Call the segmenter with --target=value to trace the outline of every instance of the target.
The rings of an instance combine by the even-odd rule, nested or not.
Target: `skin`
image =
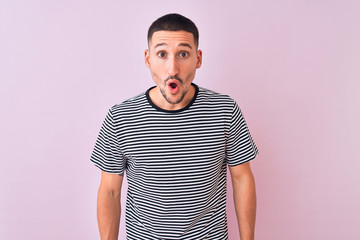
[[[157,31],[153,35],[149,43],[149,49],[145,50],[145,64],[150,70],[153,79],[156,85],[149,93],[150,97],[154,104],[163,109],[168,110],[176,110],[181,109],[188,105],[195,95],[195,87],[190,84],[194,80],[196,69],[200,68],[202,61],[202,51],[197,49],[192,33],[181,31]],[[240,235],[242,240],[253,240],[255,223],[256,207],[255,181],[249,163],[245,163],[234,167],[229,167],[233,186],[234,200]],[[121,206],[120,204],[123,176],[107,173],[102,171],[97,202],[97,211],[99,231],[102,240],[113,240],[118,239]],[[176,91],[170,89],[169,83],[175,83],[178,87]]]
[[[156,85],[149,93],[149,95],[154,104],[163,109],[168,110],[177,110],[185,107],[193,98],[195,94],[195,87],[191,85],[192,82],[195,76],[196,69],[200,68],[202,61],[202,51],[197,49],[192,33],[181,31],[156,31],[153,35],[149,44],[149,49],[145,50],[145,64],[150,70],[153,79]],[[172,93],[169,89],[169,83],[172,78],[176,78],[175,83],[179,85],[179,89],[176,93]]]
[[[97,205],[97,215],[99,231],[101,240],[117,240],[118,238],[120,218],[121,206],[120,202],[121,196],[121,188],[123,180],[123,176],[116,174],[112,174],[101,171],[101,180],[98,192]]]
[[[229,167],[232,181],[233,191],[233,196],[236,213],[238,224],[239,231],[241,240],[254,240],[254,234],[256,214],[256,193],[254,176],[250,167],[250,163],[248,162],[243,164],[232,167]]]

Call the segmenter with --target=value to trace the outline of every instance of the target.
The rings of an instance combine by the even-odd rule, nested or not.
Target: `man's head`
[[[200,67],[202,62],[202,52],[198,48],[198,31],[194,23],[190,20],[178,14],[168,14],[156,20],[150,27],[148,33],[148,45],[149,49],[145,50],[145,64],[150,69],[153,79],[157,86],[156,88],[151,90],[149,94],[154,103],[160,107],[169,110],[174,110],[179,109],[191,101],[195,93],[195,88],[191,84],[195,76],[196,69]]]
[[[152,23],[148,30],[147,41],[148,39],[148,45],[150,44],[153,34],[158,31],[183,31],[187,32],[192,33],[196,47],[198,47],[199,43],[199,33],[197,28],[195,24],[189,19],[179,14],[173,13],[172,14],[168,14],[161,17]]]

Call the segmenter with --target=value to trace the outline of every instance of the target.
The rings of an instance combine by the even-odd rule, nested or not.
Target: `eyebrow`
[[[190,44],[186,43],[181,43],[178,45],[188,47],[191,49],[192,49],[192,46]],[[160,44],[156,44],[154,48],[156,48],[162,46],[167,46],[167,44],[165,43],[158,43]]]
[[[191,45],[186,43],[180,43],[180,46],[190,47],[188,48],[192,49]]]

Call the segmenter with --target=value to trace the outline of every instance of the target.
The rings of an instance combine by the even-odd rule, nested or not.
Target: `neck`
[[[174,111],[184,108],[192,101],[195,95],[196,91],[196,87],[192,84],[184,97],[181,102],[174,104],[168,102],[164,97],[160,91],[159,87],[152,88],[149,92],[149,96],[152,102],[158,107],[165,110]]]

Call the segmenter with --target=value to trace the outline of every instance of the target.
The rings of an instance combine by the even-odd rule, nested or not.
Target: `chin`
[[[178,98],[180,97],[176,98],[171,98],[167,97],[166,100],[168,103],[173,104],[178,104],[182,102],[183,98]]]
[[[166,100],[168,103],[173,104],[178,104],[182,102],[185,96],[184,92],[180,92],[175,95],[174,95],[170,93],[165,94],[165,96],[163,93],[163,96]]]

